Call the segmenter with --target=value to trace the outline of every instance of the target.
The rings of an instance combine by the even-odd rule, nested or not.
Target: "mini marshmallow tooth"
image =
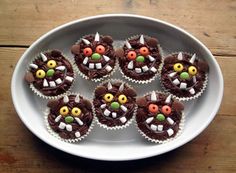
[[[131,49],[132,47],[128,41],[127,39],[125,43],[125,44],[128,49]]]
[[[58,85],[62,83],[62,80],[59,78],[54,81],[58,84]]]
[[[124,89],[124,83],[122,83],[119,88],[119,90],[121,93]]]
[[[49,85],[47,80],[45,79],[44,78],[43,85],[44,87],[48,87]]]
[[[91,44],[90,43],[90,41],[86,39],[82,39],[83,42],[87,45]]]
[[[137,73],[141,73],[142,72],[141,68],[135,68],[135,72]]]
[[[75,117],[76,122],[81,126],[84,124],[80,119],[81,118]]]
[[[151,117],[147,118],[145,122],[148,124],[152,122],[151,121],[155,118],[154,117]]]
[[[109,73],[112,69],[113,68],[109,65],[108,64],[105,68]]]
[[[149,60],[152,62],[156,59],[150,55],[148,55]]]
[[[78,103],[80,102],[80,95],[78,93],[75,98],[75,102]]]
[[[105,116],[109,116],[111,112],[107,109],[105,109],[104,114]]]
[[[146,65],[142,67],[143,72],[145,72],[149,70],[148,65],[147,67]]]
[[[195,94],[195,92],[194,88],[192,88],[189,90],[190,94],[193,94],[191,95]]]
[[[104,109],[106,106],[106,104],[103,104],[99,107],[102,109]]]
[[[144,37],[145,36],[141,35],[139,41],[141,44],[144,44]]]
[[[89,67],[90,69],[94,69],[94,65],[95,67],[94,63],[89,63]]]
[[[193,76],[192,80],[193,78],[193,83],[196,83],[196,76]]]
[[[120,107],[125,113],[127,111],[127,107],[126,107],[123,105],[120,106]]]
[[[100,36],[98,32],[96,32],[94,41],[99,41],[100,40]]]
[[[176,85],[180,84],[180,81],[178,79],[174,79],[176,80],[172,81],[174,85]]]
[[[40,53],[41,57],[44,62],[47,61],[47,57],[42,53]]]
[[[182,52],[180,52],[177,57],[178,60],[183,60],[183,57]]]
[[[85,66],[88,62],[88,57],[85,57],[83,61],[83,63]]]
[[[72,131],[72,125],[68,124],[66,126],[66,130],[68,131]]]
[[[168,120],[169,124],[173,125],[174,123],[174,121],[169,117],[167,117],[167,122]]]
[[[126,117],[121,117],[120,120],[123,124],[124,123],[127,121]]]
[[[110,59],[108,56],[104,55],[103,56],[104,59],[107,63]]]
[[[56,67],[56,70],[64,71],[65,70],[65,66],[60,66]]]
[[[194,54],[191,58],[189,62],[193,64],[196,58],[196,54]]]
[[[59,126],[57,126],[61,129],[63,129],[67,126],[66,125],[64,122],[60,122]]]
[[[180,89],[186,89],[187,87],[187,83],[185,83],[181,82],[180,85]]]
[[[174,134],[173,128],[172,130],[171,128],[167,130],[168,135],[171,136]]]
[[[63,98],[63,102],[66,103],[70,102],[69,101],[69,99],[67,95],[66,94]]]
[[[129,68],[127,69],[133,69],[134,63],[135,62],[131,61],[129,62],[127,67]]]
[[[158,130],[157,129],[157,126],[153,124],[149,127],[154,131]]]
[[[156,92],[154,91],[152,91],[151,96],[151,101],[157,101],[157,99]]]
[[[38,66],[35,64],[31,64],[29,65],[31,68],[38,69]]]
[[[74,78],[70,76],[66,76],[65,79],[71,82],[75,79]]]
[[[78,130],[76,133],[75,131],[75,135],[78,139],[81,135],[79,131]]]
[[[55,118],[55,122],[58,122],[60,120],[62,116],[60,115],[59,115]]]
[[[158,131],[162,131],[163,129],[163,125],[158,125],[157,128]]]
[[[166,98],[165,103],[168,103],[166,104],[170,103],[172,95],[171,94]]]
[[[112,85],[111,82],[108,82],[107,86],[108,90],[111,90],[112,89]]]
[[[95,64],[96,68],[97,69],[102,69],[102,64],[101,63],[97,63]]]
[[[50,87],[56,87],[56,83],[54,81],[50,81],[49,83]]]
[[[117,113],[116,112],[112,112],[112,117],[115,118],[117,117]]]
[[[155,67],[151,67],[151,69],[150,70],[155,73],[156,71],[157,73],[157,69]]]
[[[173,72],[167,75],[170,77],[174,77],[177,73],[178,72]]]

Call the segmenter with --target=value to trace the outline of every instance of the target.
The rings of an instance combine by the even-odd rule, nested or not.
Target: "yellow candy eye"
[[[192,66],[191,65],[188,69],[188,72],[190,75],[194,75],[198,72],[197,71],[196,67]]]
[[[71,112],[73,116],[79,116],[81,113],[81,109],[77,107],[74,107]]]
[[[178,63],[174,64],[174,71],[179,72],[181,72],[183,69],[183,65],[181,63]]]
[[[60,108],[60,115],[64,116],[68,114],[69,112],[69,110],[67,106],[64,106]]]
[[[106,95],[105,93],[104,100],[107,102],[111,102],[113,100],[114,96],[112,94],[108,93]]]
[[[47,67],[49,68],[53,68],[57,66],[55,65],[57,65],[55,60],[49,60],[47,63]]]
[[[126,96],[122,94],[122,96],[121,94],[118,98],[118,101],[122,104],[126,103],[127,101],[127,97]]]
[[[38,71],[37,69],[36,76],[38,78],[44,78],[45,76],[45,71],[40,69]]]

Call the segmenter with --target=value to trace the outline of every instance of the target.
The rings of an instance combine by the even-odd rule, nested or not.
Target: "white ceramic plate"
[[[11,89],[13,102],[16,110],[23,123],[27,126],[32,133],[50,145],[61,150],[74,155],[92,159],[117,161],[120,160],[132,160],[150,157],[164,153],[174,149],[190,141],[202,132],[209,124],[212,121],[218,110],[222,99],[223,91],[223,79],[219,66],[209,50],[197,39],[185,31],[171,24],[155,19],[141,16],[125,14],[113,14],[111,15],[103,15],[77,20],[58,27],[45,34],[32,44],[22,56],[16,66],[12,79]],[[136,131],[134,124],[123,130],[110,131],[100,128],[96,125],[88,137],[80,143],[72,144],[63,142],[50,135],[46,130],[42,113],[45,109],[46,101],[35,96],[23,79],[28,64],[33,57],[43,50],[52,49],[60,49],[65,54],[72,58],[70,51],[71,46],[82,36],[91,33],[98,32],[102,34],[107,34],[112,36],[116,40],[116,44],[130,36],[143,33],[150,36],[157,37],[163,49],[165,54],[178,51],[184,51],[192,53],[197,53],[198,56],[205,59],[208,63],[210,68],[209,77],[209,83],[207,89],[201,97],[197,100],[188,102],[185,109],[186,119],[185,127],[182,134],[176,139],[168,143],[159,145],[148,142]],[[96,84],[78,77],[73,91],[79,92],[91,99],[91,91],[93,91]],[[145,85],[133,85],[141,96],[151,90],[160,90],[159,81],[155,80],[151,84]],[[111,77],[116,78],[121,78],[120,74],[118,71]]]

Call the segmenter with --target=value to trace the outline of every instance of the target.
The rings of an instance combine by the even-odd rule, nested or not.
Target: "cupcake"
[[[95,114],[99,125],[107,129],[120,129],[128,126],[131,122],[132,118],[136,111],[136,91],[130,86],[126,83],[123,82],[119,80],[110,80],[101,84],[95,89],[93,102]]]
[[[122,49],[117,49],[116,53],[119,58],[119,64],[121,71],[121,72],[125,78],[133,82],[142,83],[147,83],[153,81],[156,76],[159,72],[159,69],[162,62],[161,51],[161,49],[156,38],[152,38],[147,36],[139,35],[141,36],[136,36],[126,41]]]
[[[29,70],[26,72],[25,77],[26,82],[27,82],[35,93],[40,96],[44,98],[55,98],[55,97],[65,93],[70,89],[74,80],[74,71],[70,62],[69,61],[60,51],[56,50],[50,50],[52,51],[47,51],[39,54],[32,62],[29,66]]]
[[[140,133],[147,139],[152,142],[159,143],[163,143],[176,137],[181,131],[183,127],[183,122],[184,120],[183,115],[184,105],[180,102],[176,100],[172,99],[171,95],[169,95],[156,91],[154,91],[146,95],[137,99],[137,103],[138,107],[136,117],[136,122]]]
[[[87,136],[90,131],[92,127],[93,117],[92,105],[91,105],[90,101],[89,101],[85,99],[80,95],[70,94],[72,95],[65,95],[65,96],[55,100],[50,100],[47,105],[49,108],[49,112],[47,116],[47,121],[46,121],[49,132],[60,139],[67,142],[75,142],[80,140]]]
[[[196,58],[196,54],[191,55],[191,54],[181,52],[168,55],[164,60],[164,62],[163,67],[161,73],[161,84],[164,89],[172,94],[181,100],[188,100],[199,97],[201,95],[207,84],[207,80],[208,75],[207,74],[209,69],[208,65],[205,61]]]
[[[72,46],[71,51],[74,56],[75,62],[78,68],[79,72],[85,79],[89,79],[95,81],[99,81],[108,76],[111,75],[114,70],[116,63],[116,58],[112,43],[114,42],[110,36],[102,36],[97,33],[95,34],[97,35],[89,35],[85,36],[79,41],[74,45]]]

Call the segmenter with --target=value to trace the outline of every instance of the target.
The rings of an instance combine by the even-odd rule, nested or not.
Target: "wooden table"
[[[81,1],[77,0],[66,1],[60,0],[36,0],[32,1],[22,0],[17,1],[11,0],[0,0],[0,79],[1,83],[0,88],[0,172],[17,172],[21,173],[32,172],[91,172],[108,172],[112,171],[117,172],[181,172],[185,173],[194,172],[236,172],[236,89],[235,91],[236,80],[236,1],[229,0],[219,1],[221,0],[193,1],[184,0],[176,1],[141,0],[143,1],[127,0],[123,1],[119,0],[110,1],[106,0]],[[153,158],[136,161],[116,163],[114,162],[104,162],[85,159],[76,157],[66,154],[47,145],[32,134],[23,124],[18,117],[12,103],[10,91],[10,84],[12,73],[17,62],[23,53],[38,37],[57,26],[73,20],[88,16],[96,15],[105,13],[128,13],[144,15],[164,20],[183,28],[198,38],[210,49],[220,65],[223,73],[225,86],[223,102],[219,111],[215,119],[203,133],[195,139],[187,144],[171,152]]]

